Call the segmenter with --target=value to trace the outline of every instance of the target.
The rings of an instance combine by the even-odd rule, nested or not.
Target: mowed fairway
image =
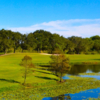
[[[69,57],[71,63],[76,63],[89,62],[96,63],[94,62],[99,62],[100,64],[100,54],[90,55],[86,55],[82,54],[84,55],[67,55],[65,56]]]
[[[22,59],[25,55],[29,55],[28,56],[32,57],[33,61],[33,63],[37,63],[41,62],[42,63],[48,62],[50,60],[49,56],[38,54],[32,53],[34,54],[30,53],[15,53],[17,54],[12,54],[1,56],[0,57],[0,88],[2,87],[6,87],[14,85],[18,85],[19,83],[23,83],[24,79],[22,78],[23,72],[21,69],[23,68],[23,67],[19,65]],[[45,82],[51,79],[52,80],[54,81],[57,77],[52,74],[51,72],[45,70],[37,69],[37,65],[36,68],[34,72],[30,73],[30,75],[28,75],[26,83],[32,83],[41,82]],[[48,79],[45,78],[47,77]]]
[[[19,65],[22,59],[25,55],[27,55],[31,57],[32,57],[33,63],[49,63],[50,59],[50,55],[41,54],[37,53],[17,53],[13,54],[10,54],[2,56],[0,56],[0,88],[4,87],[15,86],[17,85],[18,87],[19,83],[23,83],[24,79],[22,78],[23,72],[21,69],[22,69],[22,66]],[[43,82],[54,81],[58,79],[58,78],[51,73],[51,72],[44,70],[41,69],[41,67],[36,66],[35,71],[30,73],[30,75],[28,75],[26,83],[39,83]],[[72,63],[79,62],[100,62],[100,55],[65,55],[68,56],[70,58],[70,62]]]

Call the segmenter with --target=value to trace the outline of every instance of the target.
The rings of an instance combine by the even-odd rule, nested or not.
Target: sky
[[[100,37],[100,0],[0,0],[0,30],[3,29],[11,30],[14,31],[18,31],[22,33],[22,34],[26,34],[41,29],[48,31],[49,31],[52,33],[56,33],[65,37],[76,36],[86,37],[90,37],[95,35],[99,35]]]

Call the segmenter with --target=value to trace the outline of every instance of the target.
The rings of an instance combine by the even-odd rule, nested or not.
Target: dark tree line
[[[14,32],[10,30],[6,30],[2,29],[1,31],[0,29],[0,52],[5,52],[3,53],[10,52],[14,52],[15,54],[16,50],[19,50],[21,52],[26,51],[24,50],[32,52],[35,51],[40,52],[45,51],[49,53],[53,53],[55,50],[59,50],[66,53],[71,54],[78,54],[82,53],[86,54],[93,53],[91,54],[100,53],[100,36],[96,35],[97,36],[93,36],[89,38],[84,38],[76,36],[74,36],[66,38],[55,33],[53,34],[47,31],[41,30],[36,30],[35,32],[27,34],[22,34],[18,32]]]

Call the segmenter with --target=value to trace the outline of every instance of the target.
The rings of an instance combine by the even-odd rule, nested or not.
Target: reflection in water
[[[67,95],[61,95],[57,97],[54,97],[50,100],[71,100],[71,98],[69,94],[65,94]]]
[[[91,89],[84,91],[82,91],[78,93],[73,94],[69,94],[61,95],[57,97],[48,97],[41,99],[44,100],[85,100],[89,98],[100,98],[100,88],[96,88],[98,89]]]
[[[44,100],[83,100],[84,99],[85,100],[89,98],[100,98],[100,88],[96,88],[98,89],[92,89],[84,91],[78,92],[80,93],[71,94],[67,94],[61,95],[57,97],[48,97],[41,99]],[[68,74],[75,75],[79,76],[77,75],[80,73],[100,73],[100,65],[88,65],[80,64],[82,65],[75,64],[77,65],[72,65],[72,66],[69,72],[68,72],[67,76],[64,76],[63,79],[69,79],[69,75]],[[100,76],[91,76],[90,74],[90,77],[94,77],[95,78],[100,79]],[[89,75],[85,76],[87,75],[84,75],[80,77],[89,77]]]
[[[93,74],[89,75],[79,75],[79,73],[100,73],[100,65],[88,65],[80,64],[82,65],[75,64],[77,65],[72,65],[72,66],[69,72],[67,72],[69,73],[65,75],[64,74],[63,79],[69,79],[70,75],[72,75],[82,77],[86,77],[95,78],[99,80],[100,80],[100,76],[92,75]]]
[[[80,73],[84,73],[89,72],[99,73],[100,71],[100,65],[86,65],[82,64],[78,65],[80,64],[75,64],[74,66],[73,64],[69,72],[68,73],[68,74],[77,75]]]
[[[92,64],[94,65],[90,64],[92,65],[88,64],[73,64],[75,65],[71,65],[71,67],[69,71],[68,70],[67,74],[76,75],[78,75],[80,73],[100,73],[100,63],[99,65],[97,64]],[[48,65],[47,70],[51,71],[50,66],[49,67]],[[53,73],[54,73],[54,72],[53,71]],[[58,74],[59,76],[59,73]]]
[[[100,80],[100,76],[92,75],[80,75],[80,77],[87,77],[94,78]]]

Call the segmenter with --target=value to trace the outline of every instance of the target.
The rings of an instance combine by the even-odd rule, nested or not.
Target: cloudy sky
[[[100,0],[0,0],[0,29],[4,28],[5,29],[9,29],[13,31],[18,31],[24,34],[31,32],[33,32],[36,30],[41,29],[62,35],[65,37],[73,36],[90,37],[94,35],[100,35]]]

